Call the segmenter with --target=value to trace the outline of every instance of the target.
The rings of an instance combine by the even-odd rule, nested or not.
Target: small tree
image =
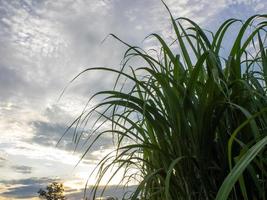
[[[39,195],[40,198],[50,200],[66,200],[66,197],[64,195],[64,187],[62,183],[54,182],[53,182],[47,186],[46,189],[46,190],[41,189],[38,191]]]

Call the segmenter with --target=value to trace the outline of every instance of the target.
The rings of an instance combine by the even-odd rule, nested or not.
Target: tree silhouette
[[[62,183],[54,182],[53,182],[47,186],[46,189],[46,190],[41,189],[38,191],[39,195],[40,198],[48,200],[66,200],[66,197],[64,195],[64,187]]]

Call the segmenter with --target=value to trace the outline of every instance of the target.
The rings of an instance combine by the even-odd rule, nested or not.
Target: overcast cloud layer
[[[0,160],[0,199],[34,198],[39,188],[54,180],[63,180],[68,186],[69,198],[82,198],[82,189],[87,174],[92,170],[100,156],[112,149],[112,144],[109,137],[104,138],[94,147],[92,152],[86,157],[86,161],[74,169],[75,164],[79,161],[79,153],[73,154],[72,136],[66,136],[56,149],[55,145],[73,119],[80,112],[89,96],[98,90],[108,88],[114,80],[114,76],[108,76],[104,73],[93,73],[84,75],[72,84],[61,99],[57,101],[62,90],[74,76],[87,67],[103,66],[119,68],[125,47],[116,40],[109,38],[102,43],[109,33],[113,33],[128,43],[148,48],[155,44],[149,41],[141,42],[149,33],[156,32],[169,39],[172,33],[168,14],[160,0],[42,0],[0,0]],[[214,30],[222,22],[229,17],[244,19],[256,13],[267,13],[267,2],[263,0],[165,0],[175,17],[188,17],[208,29]]]

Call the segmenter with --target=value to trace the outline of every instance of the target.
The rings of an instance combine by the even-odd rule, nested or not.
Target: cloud
[[[56,182],[64,182],[63,180],[50,178],[30,178],[26,179],[14,180],[0,181],[0,184],[4,185],[1,188],[4,192],[1,193],[0,198],[2,197],[23,199],[26,198],[30,198],[37,197],[38,195],[37,191],[38,192],[40,188],[46,188],[46,186],[55,181]],[[118,198],[122,198],[125,192],[132,192],[135,190],[136,186],[130,186],[125,188],[121,186],[107,186],[106,190],[103,196],[117,196]],[[84,189],[76,189],[64,186],[66,197],[70,200],[80,199],[82,198],[84,193]],[[99,191],[96,196],[100,196],[103,189],[104,189],[104,185],[99,187]],[[92,186],[88,186],[87,191],[87,196],[89,197]]]
[[[26,186],[16,186],[9,189],[8,190],[8,191],[2,193],[1,195],[5,197],[20,198],[27,198],[36,197],[37,195],[33,193],[37,193],[38,189],[40,189],[41,188],[37,185],[28,185]]]
[[[31,174],[32,173],[32,169],[34,168],[28,166],[22,165],[15,165],[11,166],[11,167],[15,172],[23,174]]]
[[[23,92],[23,89],[27,87],[27,81],[26,83],[15,69],[14,69],[3,66],[2,67],[0,62],[0,89],[1,95],[0,100],[4,100],[8,98]]]
[[[63,133],[67,130],[68,126],[63,124],[59,124],[51,122],[37,121],[33,121],[32,124],[35,130],[35,134],[34,135],[30,140],[33,142],[46,146],[55,146],[59,141],[60,140],[58,147],[65,150],[70,151],[74,151],[76,145],[74,142],[73,135],[75,130],[75,126],[70,129],[62,139]],[[91,158],[95,159],[93,155],[90,154],[90,152],[101,150],[103,147],[108,148],[113,146],[112,140],[112,136],[110,135],[104,135],[94,144],[96,145],[92,146],[91,150],[88,154],[88,158],[93,157]],[[82,144],[87,141],[88,138],[90,138],[85,147],[88,146],[97,137],[98,133],[93,133],[95,134],[90,135],[90,132],[84,132],[78,144],[76,151],[82,153],[86,150],[83,148],[82,150]],[[79,128],[76,130],[79,135],[82,132]]]
[[[0,157],[0,161],[5,161],[7,160],[3,157]]]
[[[42,177],[36,178],[38,177],[33,177],[31,178],[15,180],[1,180],[1,183],[5,184],[9,186],[14,185],[33,185],[38,184],[45,185],[51,182],[56,181],[61,181],[57,179],[48,178],[46,177]]]
[[[33,138],[30,140],[39,144],[51,146],[55,146],[61,137],[68,127],[66,125],[53,123],[51,122],[36,121],[32,122],[32,124],[35,129],[35,134]],[[71,143],[71,138],[69,137],[65,137],[64,139],[64,143]]]
[[[1,21],[0,37],[1,43],[0,51],[2,56],[0,60],[1,74],[1,91],[3,100],[9,101],[17,96],[28,102],[45,105],[49,101],[57,96],[61,90],[73,76],[85,68],[91,66],[105,66],[114,67],[118,66],[125,48],[114,40],[110,40],[101,45],[101,41],[111,32],[116,34],[124,40],[133,44],[140,44],[143,38],[151,32],[161,32],[165,37],[170,37],[170,23],[166,23],[169,17],[166,10],[160,1],[139,1],[133,2],[128,0],[96,1],[91,2],[63,0],[59,2],[48,0],[39,2],[31,1],[22,1],[18,2],[3,0],[0,5],[1,9],[0,13]],[[245,1],[216,0],[213,5],[206,1],[185,0],[181,1],[169,0],[166,1],[175,17],[185,16],[209,26],[214,27],[215,21],[221,21],[229,15],[238,17],[255,13],[255,6],[260,12],[266,8],[266,2],[257,0]],[[106,86],[112,81],[113,77],[109,78],[101,73],[86,76],[81,83],[77,85],[70,93],[86,98],[89,90],[95,91]]]
[[[36,197],[38,196],[37,192],[38,192],[40,188],[43,188],[50,183],[54,181],[58,181],[57,179],[43,178],[27,178],[29,179],[12,180],[0,181],[0,183],[4,185],[3,187],[5,191],[1,193],[0,197],[8,197],[17,198],[19,199]]]
[[[6,163],[7,159],[3,157],[0,156],[0,168],[4,167]]]

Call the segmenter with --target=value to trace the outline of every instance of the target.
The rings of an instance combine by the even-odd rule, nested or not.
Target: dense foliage
[[[46,187],[46,190],[42,189],[41,188],[38,192],[40,198],[48,200],[64,200],[66,199],[64,195],[64,187],[62,183],[54,182],[50,184]]]
[[[266,94],[267,78],[267,61],[266,38],[267,15],[261,15],[253,16],[243,22],[235,19],[230,19],[224,22],[213,35],[205,31],[190,19],[184,18],[174,19],[170,13],[173,29],[176,37],[172,43],[166,42],[159,34],[150,34],[157,40],[160,47],[155,57],[155,51],[147,52],[138,47],[132,46],[114,37],[129,47],[124,56],[124,63],[121,70],[116,70],[112,68],[88,68],[83,73],[93,70],[101,70],[119,74],[114,89],[107,91],[100,91],[90,99],[101,96],[103,100],[92,108],[86,110],[74,121],[73,126],[82,127],[91,119],[96,119],[95,127],[91,134],[98,134],[97,138],[91,142],[85,154],[90,150],[91,146],[105,134],[113,134],[117,145],[116,154],[107,155],[99,164],[99,179],[94,188],[93,192],[97,191],[99,182],[109,169],[115,165],[125,170],[124,181],[133,180],[140,180],[139,184],[131,199],[167,200],[188,199],[208,200],[239,199],[267,199],[267,98]],[[230,43],[226,39],[229,31],[233,46],[222,55],[223,44]],[[135,59],[143,60],[142,66],[136,67],[129,66],[129,62]],[[78,145],[83,132],[75,131],[74,135],[75,141]],[[118,82],[126,79],[126,83],[120,88]],[[138,169],[138,173],[131,174],[131,169]]]

